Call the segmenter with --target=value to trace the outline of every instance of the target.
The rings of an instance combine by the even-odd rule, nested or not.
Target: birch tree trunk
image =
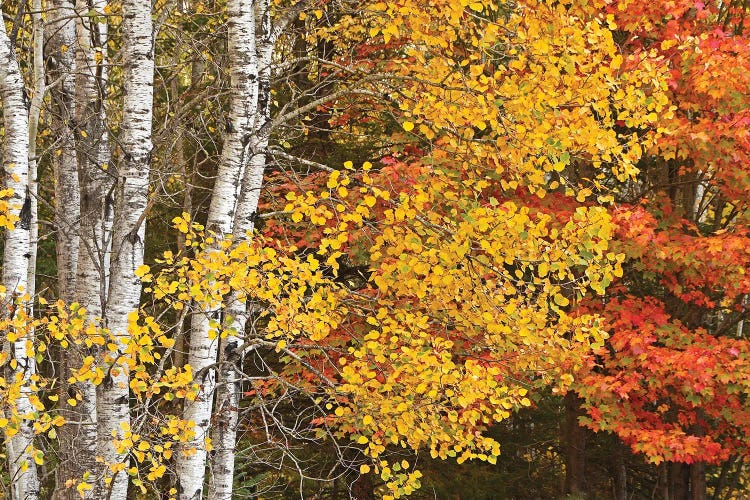
[[[0,93],[2,100],[5,133],[3,144],[3,166],[7,180],[6,187],[13,189],[9,211],[12,216],[19,217],[13,230],[7,230],[3,258],[2,283],[6,290],[5,302],[17,301],[19,307],[25,307],[27,300],[24,296],[27,292],[30,244],[31,202],[28,189],[29,119],[22,78],[12,45],[6,32],[4,23],[0,22]],[[35,372],[35,360],[27,355],[26,342],[32,340],[24,334],[14,342],[4,341],[4,350],[16,362],[9,365],[5,379],[20,385],[20,392],[15,403],[15,411],[21,418],[18,431],[7,443],[7,455],[11,484],[11,498],[20,500],[39,499],[40,484],[35,463],[31,455],[33,444],[32,414],[33,410],[29,400],[30,388],[26,383]],[[2,311],[15,311],[15,306],[9,306]]]
[[[228,17],[228,59],[230,63],[231,88],[229,113],[220,162],[209,208],[207,228],[218,240],[229,234],[232,229],[239,185],[243,170],[247,163],[247,151],[256,117],[258,77],[258,59],[256,49],[254,0],[229,0],[227,5]],[[202,498],[206,461],[206,442],[212,410],[216,376],[214,370],[208,368],[216,362],[219,340],[209,338],[209,319],[218,319],[218,313],[213,306],[197,305],[198,309],[192,316],[188,363],[192,366],[193,372],[201,374],[201,379],[196,381],[202,387],[194,402],[186,401],[183,414],[184,420],[195,422],[195,437],[185,445],[185,449],[194,449],[195,453],[177,453],[178,495],[181,500],[197,500]]]
[[[248,305],[245,300],[240,300],[238,291],[232,291],[227,301],[226,316],[229,320],[227,327],[237,335],[228,335],[222,342],[222,348],[219,353],[219,374],[216,392],[216,415],[212,441],[214,452],[211,459],[211,477],[208,499],[231,500],[233,493],[233,486],[241,392],[241,369],[244,356],[242,347],[248,316]],[[270,0],[262,0],[257,4],[258,58],[259,75],[257,115],[249,148],[249,162],[244,171],[233,227],[233,241],[237,244],[248,240],[253,230],[262,186],[269,135],[266,125],[270,119],[270,95],[271,61],[274,44],[271,36],[270,9]]]
[[[51,94],[55,105],[60,144],[60,154],[55,164],[56,223],[58,228],[58,273],[60,277],[60,297],[68,303],[77,302],[88,311],[89,321],[96,321],[103,313],[108,248],[107,211],[105,195],[110,189],[108,178],[109,147],[106,122],[105,93],[107,75],[105,61],[107,34],[107,22],[94,22],[90,14],[94,12],[103,13],[106,2],[97,1],[90,5],[87,1],[54,0],[53,7],[51,41],[51,63],[56,65],[55,77],[63,79]],[[97,422],[96,389],[91,382],[67,383],[72,372],[80,366],[85,355],[96,354],[96,348],[84,353],[71,344],[62,357],[61,366],[63,384],[60,411],[67,421],[60,431],[60,465],[56,472],[55,498],[81,498],[74,486],[81,481],[89,483],[92,488],[84,491],[85,498],[92,497],[97,467]],[[76,406],[70,406],[66,401],[72,397],[78,400]]]
[[[32,60],[32,92],[28,112],[28,183],[26,199],[23,206],[28,206],[28,223],[29,241],[26,255],[28,259],[26,293],[29,299],[26,305],[28,315],[33,318],[36,289],[36,265],[38,245],[38,159],[36,145],[41,109],[46,90],[43,49],[44,45],[44,23],[42,17],[42,0],[32,0],[32,45],[33,49]],[[33,445],[34,434],[32,429],[24,429],[26,434],[16,452],[23,452],[33,475],[38,477],[30,477],[23,489],[18,492],[19,498],[39,498],[40,484],[37,471],[33,461],[29,459],[31,455],[29,445]],[[24,361],[25,369],[20,367],[16,371],[16,375],[22,372],[24,381],[28,381],[36,371],[36,360],[29,356],[27,347],[23,346],[26,356]],[[35,393],[33,388],[24,386],[22,390],[22,403],[27,409],[24,413],[34,412],[34,408],[29,398]],[[29,327],[26,332],[27,341],[33,341],[35,330]],[[30,415],[32,422],[34,417]]]
[[[75,104],[74,108],[76,149],[80,190],[81,222],[75,300],[87,308],[90,318],[102,317],[106,303],[110,248],[110,232],[112,221],[112,189],[114,178],[109,171],[110,153],[106,111],[107,66],[105,58],[107,42],[107,24],[103,22],[94,22],[88,14],[90,10],[88,0],[76,0],[76,13]],[[103,13],[106,7],[106,1],[98,0],[93,3],[95,12]]]
[[[105,318],[107,326],[116,339],[117,351],[107,354],[106,360],[111,366],[109,375],[97,389],[98,453],[115,472],[104,483],[106,494],[102,494],[102,499],[123,500],[127,497],[128,479],[126,472],[128,455],[118,452],[115,441],[122,438],[130,423],[129,406],[129,376],[127,366],[117,361],[127,346],[129,314],[138,310],[142,285],[134,271],[143,264],[145,225],[151,150],[154,63],[151,3],[140,0],[125,0],[122,5],[123,23],[124,104],[120,142],[122,149],[122,160],[118,173],[114,211],[112,260],[109,289]]]

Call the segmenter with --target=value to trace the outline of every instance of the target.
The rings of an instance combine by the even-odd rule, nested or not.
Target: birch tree
[[[109,172],[110,152],[106,105],[106,90],[108,78],[106,55],[108,36],[107,23],[90,14],[105,12],[107,5],[106,1],[97,0],[92,10],[86,0],[76,0],[75,103],[74,109],[78,174],[80,190],[81,222],[75,300],[87,308],[90,318],[102,317],[106,303],[111,221],[112,213],[112,177]]]
[[[2,100],[5,135],[3,141],[3,167],[7,180],[5,186],[13,191],[9,207],[9,216],[16,220],[15,227],[6,231],[5,245],[3,257],[2,284],[5,290],[3,315],[13,315],[28,305],[28,280],[30,249],[31,202],[29,191],[29,117],[23,81],[13,47],[5,28],[4,22],[0,22],[0,93]],[[35,463],[32,456],[33,444],[32,416],[33,410],[30,399],[32,391],[28,381],[36,371],[35,359],[28,355],[27,343],[31,343],[30,332],[26,330],[17,332],[18,338],[4,340],[3,352],[15,362],[8,363],[5,378],[20,387],[15,403],[6,412],[6,418],[18,422],[17,432],[8,439],[6,452],[12,485],[11,494],[12,499],[34,499],[39,497],[40,484]]]
[[[30,299],[30,310],[33,310],[34,298],[36,291],[36,266],[39,234],[38,221],[38,182],[39,158],[36,145],[39,127],[42,106],[47,90],[45,79],[44,56],[43,52],[44,42],[44,22],[42,16],[42,0],[32,0],[32,91],[29,106],[29,170],[30,234],[28,277],[28,282],[27,286]]]
[[[76,12],[72,4],[65,0],[54,0],[48,14],[47,67],[50,82],[56,82],[50,89],[52,129],[57,140],[53,157],[53,163],[55,182],[55,217],[58,288],[59,297],[67,303],[72,303],[75,299],[77,265],[79,246],[79,234],[80,201],[77,166],[76,144],[74,140],[75,103],[76,33]]]
[[[211,474],[208,498],[224,500],[232,499],[235,466],[241,390],[241,376],[239,372],[244,358],[243,346],[248,315],[253,313],[244,300],[240,300],[238,291],[233,290],[226,303],[227,330],[231,333],[222,340],[222,348],[219,352],[219,378],[216,394],[216,418],[213,430],[212,444],[215,450],[211,460]],[[257,4],[256,28],[258,61],[257,113],[248,149],[248,164],[244,171],[232,231],[234,243],[246,242],[254,229],[255,214],[257,213],[266,162],[266,150],[268,146],[269,132],[266,125],[270,119],[270,90],[271,68],[274,43],[271,30],[270,1],[264,0]]]
[[[123,24],[124,98],[122,123],[119,143],[122,149],[122,162],[118,165],[112,243],[112,261],[107,306],[105,314],[106,325],[116,340],[114,351],[105,354],[105,363],[109,365],[107,376],[97,390],[98,443],[96,452],[104,459],[106,477],[102,485],[107,492],[104,498],[123,499],[127,497],[128,477],[125,471],[128,461],[126,454],[119,450],[117,445],[130,426],[128,366],[119,360],[127,345],[130,315],[140,308],[141,283],[135,272],[143,263],[146,209],[148,200],[153,104],[154,53],[152,20],[150,3],[137,0],[123,1]]]
[[[248,148],[256,118],[258,87],[258,58],[256,50],[255,3],[251,0],[230,0],[227,5],[228,47],[231,84],[229,111],[219,167],[208,213],[207,229],[215,236],[217,241],[231,233],[241,176],[248,162]],[[209,436],[209,425],[212,413],[216,374],[211,366],[216,362],[219,341],[216,335],[210,335],[211,321],[220,321],[217,304],[203,304],[192,315],[188,362],[195,372],[201,374],[200,391],[196,399],[185,404],[183,419],[195,423],[195,436],[184,446],[196,452],[180,453],[177,458],[177,469],[180,499],[202,499],[206,460],[206,440]]]

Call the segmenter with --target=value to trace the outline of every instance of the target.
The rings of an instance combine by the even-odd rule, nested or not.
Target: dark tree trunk
[[[658,481],[657,488],[658,494],[654,497],[663,500],[669,500],[670,498],[669,468],[667,463],[663,463],[658,466]]]
[[[689,500],[690,484],[690,469],[689,465],[679,462],[673,462],[670,467],[671,477],[670,500]]]
[[[701,462],[697,462],[690,465],[691,500],[707,500],[705,468],[705,463]]]
[[[615,453],[613,463],[613,470],[614,496],[615,500],[628,500],[627,481],[627,473],[625,459],[627,451],[626,446],[619,442],[616,445]]]
[[[586,430],[578,424],[578,418],[584,414],[581,405],[581,400],[575,392],[569,392],[565,397],[565,407],[566,417],[563,430],[563,443],[565,454],[566,475],[563,493],[583,496],[585,492],[585,462]]]
[[[372,482],[372,476],[369,474],[363,474],[356,479],[350,486],[350,495],[352,500],[375,500],[374,490],[374,486]]]

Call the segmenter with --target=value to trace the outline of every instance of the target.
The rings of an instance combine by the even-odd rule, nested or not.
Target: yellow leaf
[[[140,278],[142,277],[150,271],[150,267],[149,266],[144,264],[144,265],[139,266],[134,272],[135,276]]]
[[[665,40],[661,42],[661,46],[660,46],[662,50],[666,50],[678,44],[677,40],[671,39],[669,40]]]
[[[159,338],[159,343],[160,341],[161,345],[168,349],[173,347],[175,344],[175,340],[172,338],[162,336],[162,337]]]
[[[622,55],[618,54],[612,58],[612,63],[611,65],[613,69],[618,69],[622,65],[623,59]]]
[[[337,176],[331,176],[331,177],[327,182],[326,186],[330,189],[335,189],[339,185],[338,181]]]
[[[414,128],[414,123],[410,122],[411,121],[407,121],[403,123],[403,127],[405,131],[409,132],[413,130]]]
[[[542,262],[537,266],[537,270],[539,277],[545,277],[548,273],[549,267],[547,262]]]
[[[560,294],[556,294],[555,296],[554,294],[554,302],[558,305],[562,307],[569,305],[569,300],[564,296]]]
[[[360,467],[360,472],[361,474],[365,474],[369,473],[371,469],[369,465],[365,464],[362,464]]]
[[[85,492],[89,490],[93,489],[93,485],[87,482],[83,481],[80,481],[76,487],[76,489],[82,498],[85,498]]]

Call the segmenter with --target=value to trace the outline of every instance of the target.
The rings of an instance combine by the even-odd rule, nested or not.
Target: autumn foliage
[[[591,429],[611,431],[651,462],[714,463],[747,458],[748,421],[747,398],[748,346],[744,324],[747,313],[749,239],[747,212],[748,175],[747,94],[747,41],[743,9],[734,3],[672,2],[614,2],[606,8],[620,29],[624,52],[657,51],[669,71],[669,101],[675,110],[673,116],[660,118],[659,127],[664,130],[639,166],[637,181],[623,189],[620,198],[625,202],[611,209],[618,228],[612,247],[625,256],[623,280],[611,288],[605,301],[587,303],[583,309],[601,313],[611,339],[590,360],[575,387],[584,400],[589,415],[583,420]]]
[[[280,38],[279,46],[307,43],[334,55],[329,62],[305,53],[306,70],[268,93],[274,113],[303,101],[296,137],[269,134],[272,145],[252,154],[269,158],[252,232],[221,233],[187,202],[158,214],[177,242],[157,241],[151,261],[132,270],[144,290],[141,307],[129,313],[127,331],[113,331],[78,303],[25,296],[22,290],[5,290],[7,312],[0,321],[7,340],[40,364],[54,366],[50,353],[70,349],[80,362],[65,380],[52,368],[26,377],[8,348],[0,354],[3,435],[11,440],[25,424],[34,430],[27,468],[51,462],[68,409],[81,403],[80,384],[104,387],[125,373],[129,418],[112,444],[124,461],[100,462],[100,485],[123,476],[144,496],[163,490],[177,499],[175,459],[214,448],[211,437],[196,438],[196,422],[183,418],[183,406],[202,399],[212,373],[232,364],[243,389],[238,407],[214,409],[215,426],[222,425],[223,412],[242,412],[240,428],[249,448],[267,446],[253,458],[283,462],[305,446],[335,443],[337,465],[351,484],[368,477],[384,500],[409,495],[422,485],[421,451],[433,459],[498,463],[504,445],[490,434],[523,413],[575,392],[584,414],[578,422],[595,432],[612,434],[647,463],[717,464],[750,459],[750,347],[746,341],[750,253],[748,194],[750,190],[750,48],[744,27],[746,7],[737,2],[595,0],[581,1],[407,0],[356,4],[274,5],[308,30],[299,40]],[[199,342],[184,331],[190,317],[201,313],[208,323],[208,339],[219,353],[200,370],[185,362],[183,352]],[[334,161],[319,152],[290,161],[316,134],[353,157]],[[95,486],[89,474],[62,485],[85,499]],[[304,94],[305,84],[330,78],[325,97]],[[184,174],[165,175],[168,199],[186,182]],[[0,192],[0,226],[14,225],[4,190]],[[245,325],[226,312],[240,303]],[[203,116],[212,132],[223,126]],[[208,137],[196,157],[212,148]],[[147,210],[164,202],[153,195]]]

